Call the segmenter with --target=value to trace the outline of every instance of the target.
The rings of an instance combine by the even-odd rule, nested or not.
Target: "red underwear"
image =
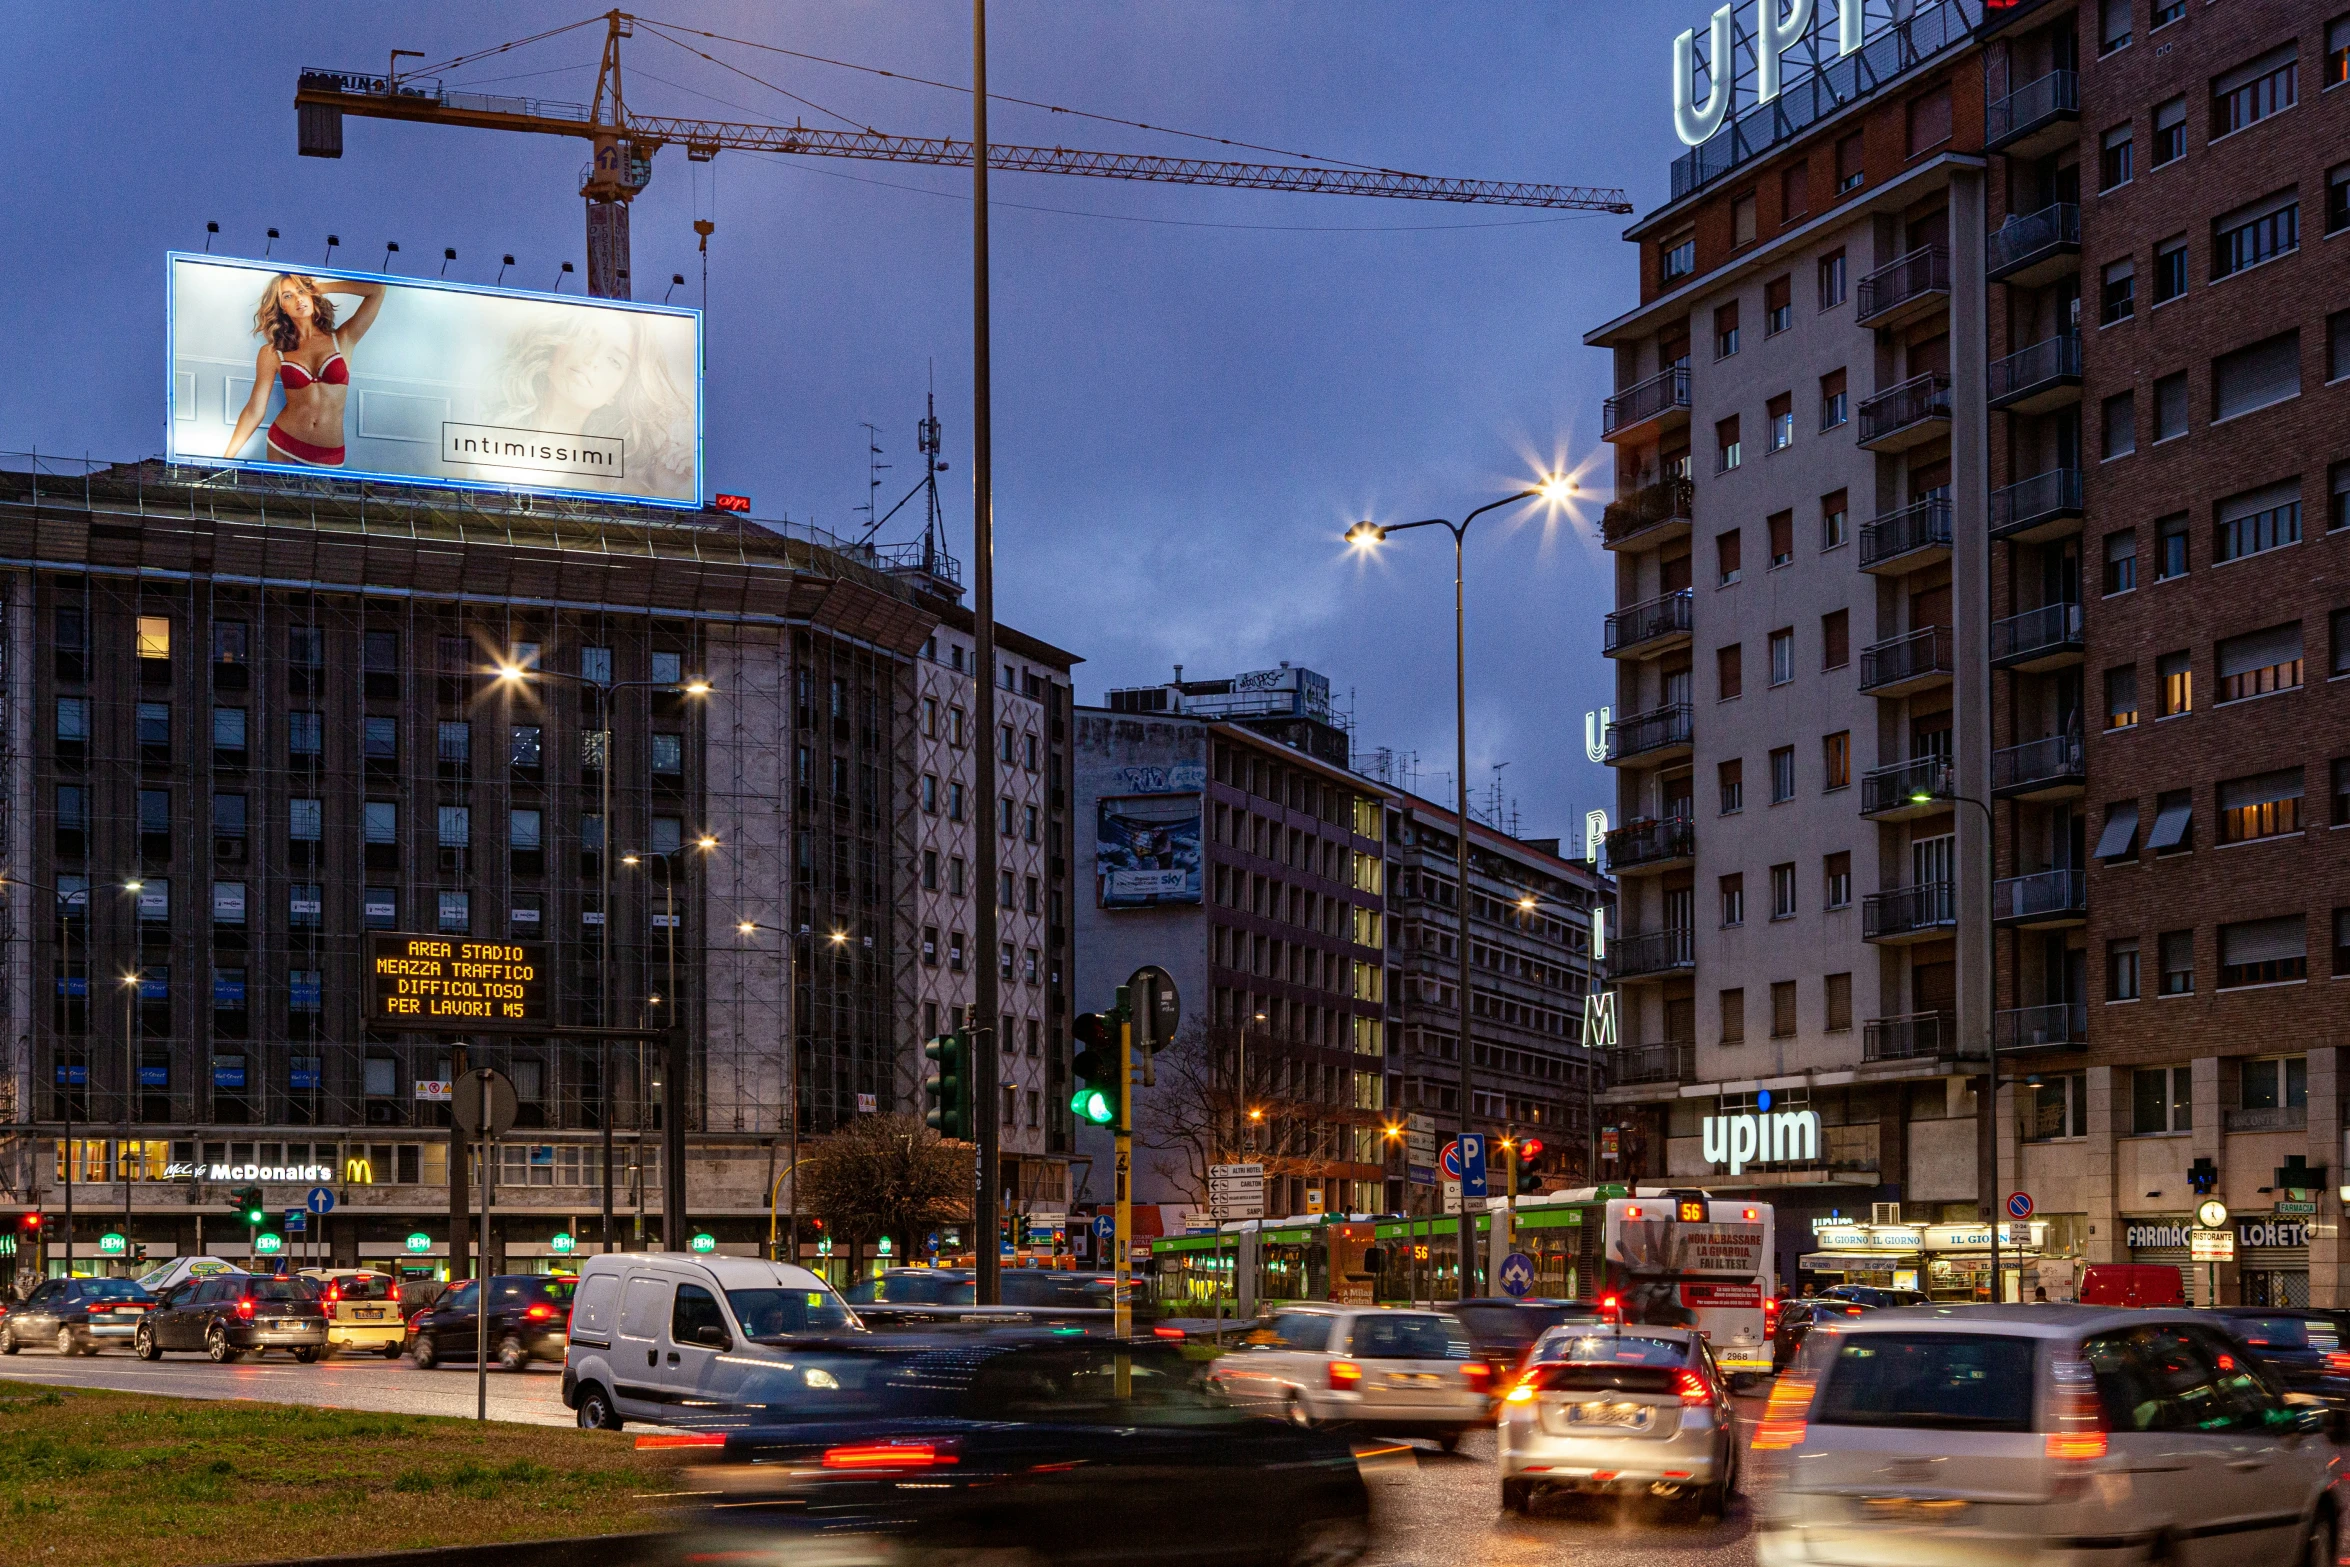
[[[319,466],[340,466],[345,462],[346,450],[344,446],[324,447],[316,446],[279,431],[272,424],[267,433],[268,448],[297,462]]]

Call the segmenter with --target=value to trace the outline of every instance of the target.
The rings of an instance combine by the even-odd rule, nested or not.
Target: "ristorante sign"
[[[1735,0],[1712,12],[1706,54],[1701,62],[1694,29],[1684,31],[1674,40],[1672,86],[1675,129],[1683,144],[1697,147],[1715,134],[1731,114],[1733,97],[1742,76],[1737,60],[1742,52],[1750,59],[1752,100],[1755,106],[1773,101],[1781,91],[1789,57],[1802,47],[1810,65],[1820,67],[1819,44],[1811,36],[1823,23],[1822,0],[1753,0],[1751,30],[1739,27]],[[1871,29],[1864,0],[1840,0],[1836,7],[1835,48],[1837,58],[1859,52]],[[1707,76],[1708,94],[1700,103],[1695,83],[1701,63]]]

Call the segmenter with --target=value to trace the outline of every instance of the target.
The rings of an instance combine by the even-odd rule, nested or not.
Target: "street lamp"
[[[1990,1277],[1992,1305],[2000,1304],[2001,1280],[1999,1234],[2004,1209],[1999,1188],[1999,1130],[1997,1100],[2000,1083],[1998,1064],[1998,1030],[1994,1016],[1986,1035],[1987,1101],[1983,1113],[1988,1132]],[[1987,881],[1996,867],[1996,819],[1986,802],[1959,793],[1949,785],[1946,769],[1940,787],[1917,786],[1908,794],[1909,803],[1923,805],[1944,801],[1971,805],[1983,814],[1986,830]],[[2021,1254],[2019,1249],[2019,1299],[2021,1290]]]
[[[738,933],[747,936],[762,930],[784,936],[788,954],[790,989],[786,1010],[788,1028],[790,1119],[788,1129],[789,1167],[786,1172],[793,1177],[794,1199],[789,1228],[790,1260],[796,1265],[799,1260],[798,1210],[796,1172],[800,1163],[799,1138],[802,1099],[799,1066],[799,938],[813,934],[804,926],[796,933],[749,919],[738,922]],[[827,934],[827,942],[837,951],[848,943],[848,932],[837,929]],[[776,1194],[781,1179],[771,1191],[771,1223],[770,1246],[772,1251]]]
[[[1470,511],[1458,523],[1438,517],[1390,526],[1362,520],[1346,530],[1346,542],[1366,552],[1383,543],[1390,534],[1431,526],[1446,528],[1453,540],[1455,561],[1456,747],[1456,793],[1458,816],[1455,847],[1459,950],[1458,1033],[1460,1135],[1465,1138],[1473,1131],[1473,1045],[1471,1035],[1469,856],[1470,819],[1467,767],[1465,647],[1464,539],[1468,527],[1483,514],[1533,498],[1560,504],[1578,489],[1573,479],[1555,475],[1538,486],[1518,491]],[[1465,1199],[1461,1206],[1458,1235],[1460,1262],[1457,1284],[1459,1299],[1471,1297],[1476,1239],[1476,1220]]]

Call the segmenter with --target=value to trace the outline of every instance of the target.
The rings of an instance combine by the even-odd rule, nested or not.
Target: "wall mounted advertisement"
[[[1096,862],[1099,904],[1105,909],[1138,908],[1203,903],[1201,797],[1200,793],[1106,797],[1098,803]]]
[[[698,311],[623,301],[553,296],[436,281],[176,252],[169,257],[168,460],[181,464],[228,463],[279,472],[550,493],[698,508],[702,492],[702,323]]]

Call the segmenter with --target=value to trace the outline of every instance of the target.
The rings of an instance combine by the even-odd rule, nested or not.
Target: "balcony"
[[[1868,1020],[1864,1025],[1863,1062],[1932,1061],[1954,1059],[1959,1053],[1955,1013],[1944,1011],[1932,1011]]]
[[[1951,377],[1936,371],[1913,377],[1872,397],[1861,403],[1859,445],[1873,451],[1900,451],[1946,434],[1951,423]]]
[[[2026,84],[1986,106],[1985,151],[2028,157],[2042,155],[2071,140],[2079,119],[2078,73],[2059,69]]]
[[[1606,960],[1608,980],[1630,981],[1690,972],[1694,967],[1693,930],[1679,929],[1622,937],[1611,943]]]
[[[1661,431],[1688,423],[1691,396],[1688,366],[1676,365],[1605,400],[1603,416],[1603,438],[1610,441],[1644,441],[1653,439]]]
[[[1688,642],[1691,632],[1693,597],[1691,589],[1684,589],[1617,610],[1606,617],[1603,635],[1603,654],[1619,658],[1661,652]]]
[[[2017,929],[2056,929],[2086,923],[2086,873],[2077,869],[2052,869],[2001,879],[1993,883],[1992,916],[1996,927]]]
[[[1694,858],[1694,823],[1687,817],[1670,816],[1662,819],[1638,819],[1605,834],[1607,869],[1614,875],[1636,870],[1655,871],[1687,866]]]
[[[2083,370],[2081,338],[2078,333],[2065,333],[2028,346],[1990,364],[1988,379],[1988,407],[2020,413],[2039,413],[2080,401]]]
[[[2048,736],[1993,752],[1990,784],[1995,797],[2025,800],[2055,800],[2079,796],[2085,790],[2085,747],[2078,732]]]
[[[1686,536],[1691,531],[1694,487],[1689,479],[1675,478],[1648,485],[1610,502],[1603,511],[1601,530],[1603,546],[1610,549],[1634,547],[1648,548]]]
[[[2227,1132],[2256,1132],[2305,1131],[2307,1126],[2307,1108],[2305,1104],[2282,1107],[2252,1108],[2224,1107],[2222,1113],[2222,1129]]]
[[[1944,626],[1927,626],[1866,647],[1861,654],[1860,688],[1863,693],[1883,697],[1899,697],[1951,682],[1953,670],[1953,632]]]
[[[2038,673],[2082,662],[2085,649],[2082,604],[2058,601],[1992,623],[1990,645],[1992,667]]]
[[[1689,752],[1693,742],[1693,710],[1689,703],[1678,703],[1610,722],[1607,732],[1607,762],[1613,766],[1637,759],[1650,763],[1672,759]]]
[[[2080,532],[2084,514],[2082,472],[2076,468],[2060,468],[2047,471],[1991,492],[1989,512],[1989,534],[1992,539],[2016,542],[2042,542]]]
[[[1695,1081],[1694,1043],[1690,1041],[1668,1041],[1662,1043],[1627,1045],[1608,1052],[1606,1081],[1610,1087],[1646,1084],[1681,1084]]]
[[[1857,291],[1856,325],[1869,328],[1892,327],[1947,307],[1951,286],[1949,251],[1942,245],[1927,245],[1911,252],[1860,279]]]
[[[1861,815],[1878,821],[1898,821],[1934,814],[1951,808],[1948,795],[1952,787],[1951,764],[1947,757],[1930,754],[1875,769],[1862,778]]]
[[[1859,567],[1865,572],[1884,574],[1903,573],[1947,559],[1952,547],[1952,508],[1948,497],[1932,496],[1875,518],[1861,527],[1859,541]]]
[[[1939,881],[1867,895],[1863,901],[1863,940],[1888,944],[1904,944],[1938,937],[1954,931],[1957,922],[1955,882]]]
[[[2001,1010],[1994,1015],[1994,1045],[2001,1055],[2081,1051],[2087,1047],[2086,1029],[2087,1007],[2082,1003],[2059,1003]]]
[[[2072,203],[2056,203],[2027,215],[2014,215],[1987,237],[1986,270],[1988,280],[2023,287],[2039,287],[2078,267],[2080,247],[2079,208]]]

